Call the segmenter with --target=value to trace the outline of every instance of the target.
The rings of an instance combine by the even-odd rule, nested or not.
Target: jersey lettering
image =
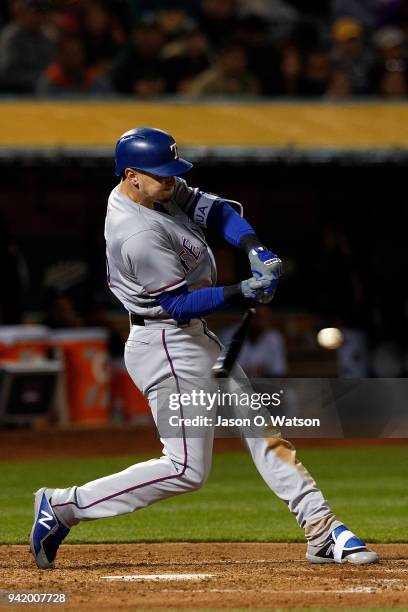
[[[191,267],[188,262],[189,255],[185,249],[184,249],[178,253],[178,256],[182,265],[184,270],[187,272],[189,272],[191,268]]]
[[[206,219],[206,215],[208,211],[207,207],[205,206],[200,206],[202,207],[197,207],[195,213],[195,221],[199,224],[204,224]]]
[[[201,254],[201,250],[198,246],[194,246],[188,238],[182,237],[182,243],[184,248],[177,254],[179,258],[184,270],[187,272],[191,270],[194,265],[199,259]]]
[[[220,198],[215,195],[202,192],[199,192],[198,196],[198,200],[195,207],[193,214],[193,221],[200,225],[206,225],[208,215],[213,205]]]
[[[183,245],[188,252],[193,256],[196,261],[199,259],[201,253],[201,249],[199,247],[192,245],[192,244],[188,238],[183,237]]]

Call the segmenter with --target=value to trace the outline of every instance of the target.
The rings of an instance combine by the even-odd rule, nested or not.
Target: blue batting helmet
[[[132,168],[152,173],[162,177],[175,176],[185,173],[192,168],[193,164],[179,157],[176,143],[173,137],[169,134],[159,129],[142,127],[133,129],[123,134],[117,142],[115,152],[115,174],[119,177],[125,168]]]

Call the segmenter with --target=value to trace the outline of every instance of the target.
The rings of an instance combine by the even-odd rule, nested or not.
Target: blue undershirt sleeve
[[[208,214],[206,225],[208,229],[216,231],[228,242],[236,247],[240,247],[240,241],[245,236],[252,235],[256,235],[255,231],[249,223],[236,212],[232,206],[225,201],[219,200],[213,204]]]
[[[188,292],[186,285],[174,291],[164,292],[155,298],[162,308],[174,319],[178,321],[185,321],[207,315],[225,306],[227,302],[224,287],[214,287],[204,288]],[[239,289],[234,291],[239,294]]]

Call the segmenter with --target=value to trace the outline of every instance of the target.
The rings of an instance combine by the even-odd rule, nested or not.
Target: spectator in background
[[[330,78],[327,89],[325,93],[326,98],[333,100],[339,99],[348,98],[352,96],[352,87],[351,80],[349,74],[341,70],[332,70]]]
[[[240,21],[249,18],[256,17],[268,24],[268,38],[275,44],[279,44],[280,41],[289,37],[293,31],[294,27],[301,21],[302,17],[301,12],[296,9],[293,5],[293,1],[289,2],[285,0],[237,0],[237,13]],[[302,10],[305,8],[305,3],[303,3]]]
[[[176,46],[173,42],[171,51],[168,55],[164,62],[164,73],[166,77],[166,91],[169,93],[183,93],[187,91],[193,79],[210,67],[210,60],[211,56],[208,42],[204,34],[195,26],[181,38]]]
[[[305,19],[294,26],[288,37],[300,51],[303,59],[307,56],[307,54],[317,49],[321,48],[323,38],[322,37],[322,32],[319,24]]]
[[[351,18],[340,18],[333,24],[332,33],[333,46],[332,53],[332,57],[334,68],[348,74],[351,82],[353,95],[364,95],[370,93],[372,86],[370,79],[372,70],[373,58],[371,53],[365,48],[363,30],[362,24],[356,20]]]
[[[380,95],[386,98],[402,98],[406,97],[408,92],[407,79],[407,73],[405,72],[393,71],[395,72],[385,71],[380,79],[379,87],[379,91]]]
[[[21,254],[17,245],[10,233],[6,223],[0,217],[0,266],[2,281],[2,289],[0,292],[0,325],[13,325],[22,323],[23,311],[23,296],[28,284],[28,272],[25,260]]]
[[[159,28],[163,34],[167,43],[169,44],[173,41],[177,42],[184,37],[186,33],[192,30],[195,23],[186,10],[176,3],[173,5],[169,5],[165,4],[157,13],[157,23]]]
[[[201,9],[198,20],[201,28],[213,47],[216,48],[224,43],[226,37],[230,37],[234,32],[237,23],[236,6],[235,0],[202,0]]]
[[[266,19],[258,15],[253,14],[249,14],[240,19],[237,25],[236,34],[236,40],[240,42],[246,49],[248,57],[248,67],[250,71],[258,80],[260,85],[261,91],[264,95],[277,94],[279,67],[279,54],[275,46],[270,42],[269,37],[270,24]]]
[[[381,5],[393,3],[388,0],[331,0],[332,19],[335,21],[344,17],[350,17],[359,22],[367,29],[372,29],[376,26]]]
[[[281,23],[292,24],[296,22],[300,19],[300,12],[294,7],[292,3],[284,0],[237,0],[237,11],[239,16],[242,17],[250,15],[255,15],[264,19],[274,24]]]
[[[105,303],[96,300],[91,300],[87,305],[84,314],[84,325],[88,327],[102,327],[108,332],[108,350],[111,357],[118,357],[123,358],[124,346],[124,340],[113,324],[109,310]]]
[[[404,32],[400,29],[395,27],[386,27],[379,30],[374,34],[373,41],[375,45],[377,55],[375,68],[379,68],[380,71],[387,70],[391,72],[395,71],[404,72],[407,64],[406,49],[405,47],[406,39]]]
[[[97,69],[86,66],[85,53],[84,47],[80,38],[74,35],[66,35],[61,38],[58,44],[55,61],[50,64],[38,81],[37,86],[37,93],[41,96],[56,96],[78,94],[91,94],[106,93],[110,91],[110,86],[107,80],[100,76]]]
[[[342,326],[343,341],[337,352],[337,372],[339,377],[344,378],[364,378],[369,376],[370,360],[368,341],[366,333],[360,329],[351,328]]]
[[[88,2],[84,5],[79,34],[84,45],[87,66],[90,66],[101,75],[106,73],[109,66],[113,58],[126,41],[126,33],[118,21],[113,13],[108,10],[105,3],[100,0],[88,0]]]
[[[165,92],[164,63],[162,54],[165,38],[157,23],[146,21],[136,26],[126,47],[120,54],[113,66],[111,74],[112,83],[116,91],[123,94],[130,94],[134,93],[140,96],[158,95]]]
[[[67,2],[49,2],[47,13],[48,17],[48,24],[54,38],[57,39],[64,34],[78,34],[80,30],[80,26],[82,15],[79,3],[75,2],[65,3]]]
[[[353,258],[353,251],[349,238],[344,230],[337,221],[322,221],[322,225],[317,232],[309,237],[311,246],[310,255],[311,282],[308,297],[311,301],[306,306],[317,312],[328,321],[333,320],[339,312],[347,325],[353,327],[358,327],[364,324],[365,317],[363,284]],[[333,202],[334,209],[337,202]],[[320,282],[324,278],[324,285]]]
[[[324,95],[327,89],[331,75],[331,68],[329,54],[324,50],[317,49],[308,53],[305,60],[302,71],[302,76],[300,82],[300,95],[308,97],[320,97]]]
[[[295,96],[300,95],[300,85],[302,69],[302,60],[300,50],[292,42],[288,42],[282,47],[279,72],[279,82],[278,91],[279,95],[288,96]]]
[[[199,13],[202,0],[122,0],[122,2],[126,2],[130,8],[130,18],[133,23],[136,23],[140,18],[140,16],[149,13],[156,13],[163,10],[170,10],[179,9],[193,16]],[[112,3],[118,1],[116,0],[111,0]]]
[[[389,26],[381,29],[376,32],[374,36],[374,42],[376,47],[377,57],[373,72],[373,81],[375,85],[375,93],[388,97],[401,97],[406,95],[407,83],[406,84],[407,66],[408,68],[405,46],[405,36],[403,31],[397,28]]]
[[[139,98],[146,98],[160,96],[166,94],[166,81],[164,75],[162,76],[152,73],[150,74],[146,74],[144,75],[133,83],[133,93]]]
[[[218,51],[214,65],[194,79],[190,84],[186,93],[193,95],[223,95],[227,96],[244,95],[257,95],[260,91],[260,86],[257,79],[248,69],[248,57],[244,46],[238,43],[232,42],[227,44]]]
[[[12,19],[3,29],[0,33],[0,90],[12,93],[34,93],[39,76],[51,60],[54,44],[46,25],[45,13],[27,0],[11,0],[10,7]]]
[[[320,315],[321,327],[340,327],[344,337],[344,341],[338,353],[338,374],[342,377],[350,377],[367,376],[369,367],[366,330],[367,326],[367,309],[366,297],[360,271],[357,267],[349,237],[340,225],[334,220],[325,222],[316,235],[308,236],[308,242],[311,246],[309,263],[310,283],[307,288],[309,303],[307,307]]]
[[[273,328],[273,319],[271,309],[267,306],[258,305],[256,315],[252,320],[248,335],[245,341],[239,357],[239,363],[245,371],[248,376],[259,377],[278,377],[285,376],[287,372],[287,359],[285,341],[283,335],[277,330]],[[227,328],[220,333],[220,338],[225,345],[229,342],[236,327],[232,326]]]
[[[67,294],[57,292],[53,290],[45,297],[44,312],[44,317],[43,324],[53,329],[66,328],[76,328],[82,326],[82,321],[75,309],[71,300]]]

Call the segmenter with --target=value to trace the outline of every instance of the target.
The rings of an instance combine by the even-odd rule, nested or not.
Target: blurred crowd
[[[311,97],[334,99],[352,96],[382,96],[388,98],[404,97],[407,93],[407,60],[408,0],[318,0],[310,3],[292,0],[5,0],[0,5],[0,93],[47,96],[80,95],[128,95],[139,99],[167,95],[199,96],[222,95],[228,96],[245,95]]]

